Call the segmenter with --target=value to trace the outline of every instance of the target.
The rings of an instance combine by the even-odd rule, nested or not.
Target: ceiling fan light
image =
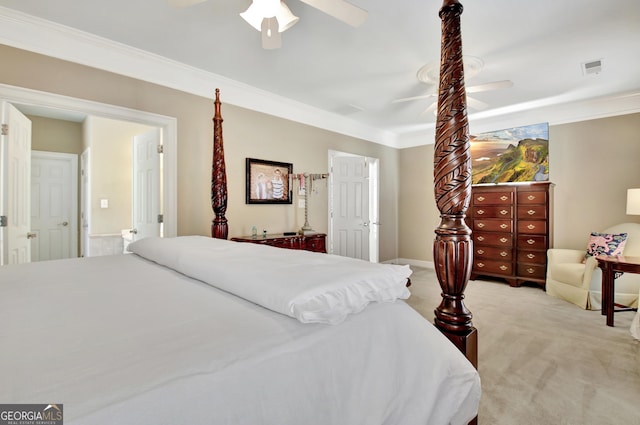
[[[284,2],[280,1],[280,5],[276,14],[276,18],[278,22],[279,32],[283,32],[290,28],[298,22],[299,18],[293,14]]]
[[[240,13],[240,16],[250,25],[258,31],[261,31],[261,27],[264,16],[261,9],[258,4],[254,1],[247,9],[245,12]]]

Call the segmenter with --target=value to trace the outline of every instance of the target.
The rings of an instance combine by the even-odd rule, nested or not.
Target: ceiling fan
[[[439,79],[439,63],[430,63],[420,68],[417,73],[417,77],[420,82],[430,85],[430,92],[420,95],[396,99],[391,103],[400,103],[424,99],[433,98],[431,105],[420,114],[424,115],[434,111],[437,107],[437,102]],[[509,80],[501,80],[478,85],[466,86],[467,98],[467,103],[469,107],[479,111],[486,109],[490,105],[467,95],[470,93],[475,93],[512,87],[514,83]],[[466,79],[471,78],[479,73],[484,66],[484,62],[480,58],[469,56],[463,56],[463,63]]]
[[[293,14],[282,0],[253,0],[248,9],[240,14],[243,19],[262,34],[262,47],[266,49],[276,49],[281,47],[281,33],[292,27],[300,19]],[[354,27],[358,27],[366,20],[368,12],[344,0],[300,0],[300,1],[345,23]],[[201,3],[208,0],[167,0],[170,4],[176,7],[185,7]]]

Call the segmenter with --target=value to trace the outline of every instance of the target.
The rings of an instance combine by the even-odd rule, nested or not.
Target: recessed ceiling
[[[422,113],[430,101],[393,103],[394,99],[416,96],[424,93],[426,85],[418,80],[416,73],[423,65],[438,63],[440,51],[440,0],[351,0],[353,4],[368,11],[367,20],[359,28],[353,28],[297,0],[284,0],[288,7],[301,20],[282,34],[282,48],[267,51],[261,47],[261,35],[238,15],[250,5],[251,0],[209,0],[184,8],[173,7],[165,0],[112,0],[99,2],[82,0],[0,0],[0,17],[18,11],[129,46],[256,89],[260,96],[284,98],[335,115],[364,128],[390,135],[400,142],[433,131],[435,116]],[[579,119],[578,109],[566,106],[587,101],[591,108],[582,115],[603,115],[593,109],[594,99],[625,96],[635,102],[626,112],[640,110],[640,78],[640,55],[636,54],[640,37],[640,1],[562,0],[515,1],[511,0],[463,1],[462,23],[464,55],[478,59],[483,65],[474,76],[470,70],[465,80],[468,86],[509,80],[514,84],[511,88],[474,93],[472,97],[489,106],[481,112],[470,111],[470,126],[510,124],[514,119],[522,124],[543,120],[561,120],[558,110],[573,110],[573,119]],[[601,72],[584,75],[582,64],[602,59]],[[0,27],[0,43],[31,49],[15,41],[15,34],[3,34]],[[58,53],[64,46],[56,46]]]

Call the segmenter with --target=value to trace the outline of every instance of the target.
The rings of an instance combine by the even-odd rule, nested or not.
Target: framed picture
[[[293,165],[289,163],[270,161],[251,158],[246,158],[246,204],[292,204],[292,196],[289,179],[293,169]]]
[[[472,184],[490,184],[508,182],[526,182],[549,181],[549,133],[548,122],[530,125],[512,128],[473,135],[470,135],[470,149],[472,161]]]

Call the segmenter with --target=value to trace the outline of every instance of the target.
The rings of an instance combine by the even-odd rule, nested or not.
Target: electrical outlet
[[[299,199],[298,202],[298,208],[303,208],[301,209],[305,208],[305,200],[303,199]]]
[[[101,208],[105,209],[109,207],[109,203],[108,199],[101,199],[100,202],[100,208]]]

